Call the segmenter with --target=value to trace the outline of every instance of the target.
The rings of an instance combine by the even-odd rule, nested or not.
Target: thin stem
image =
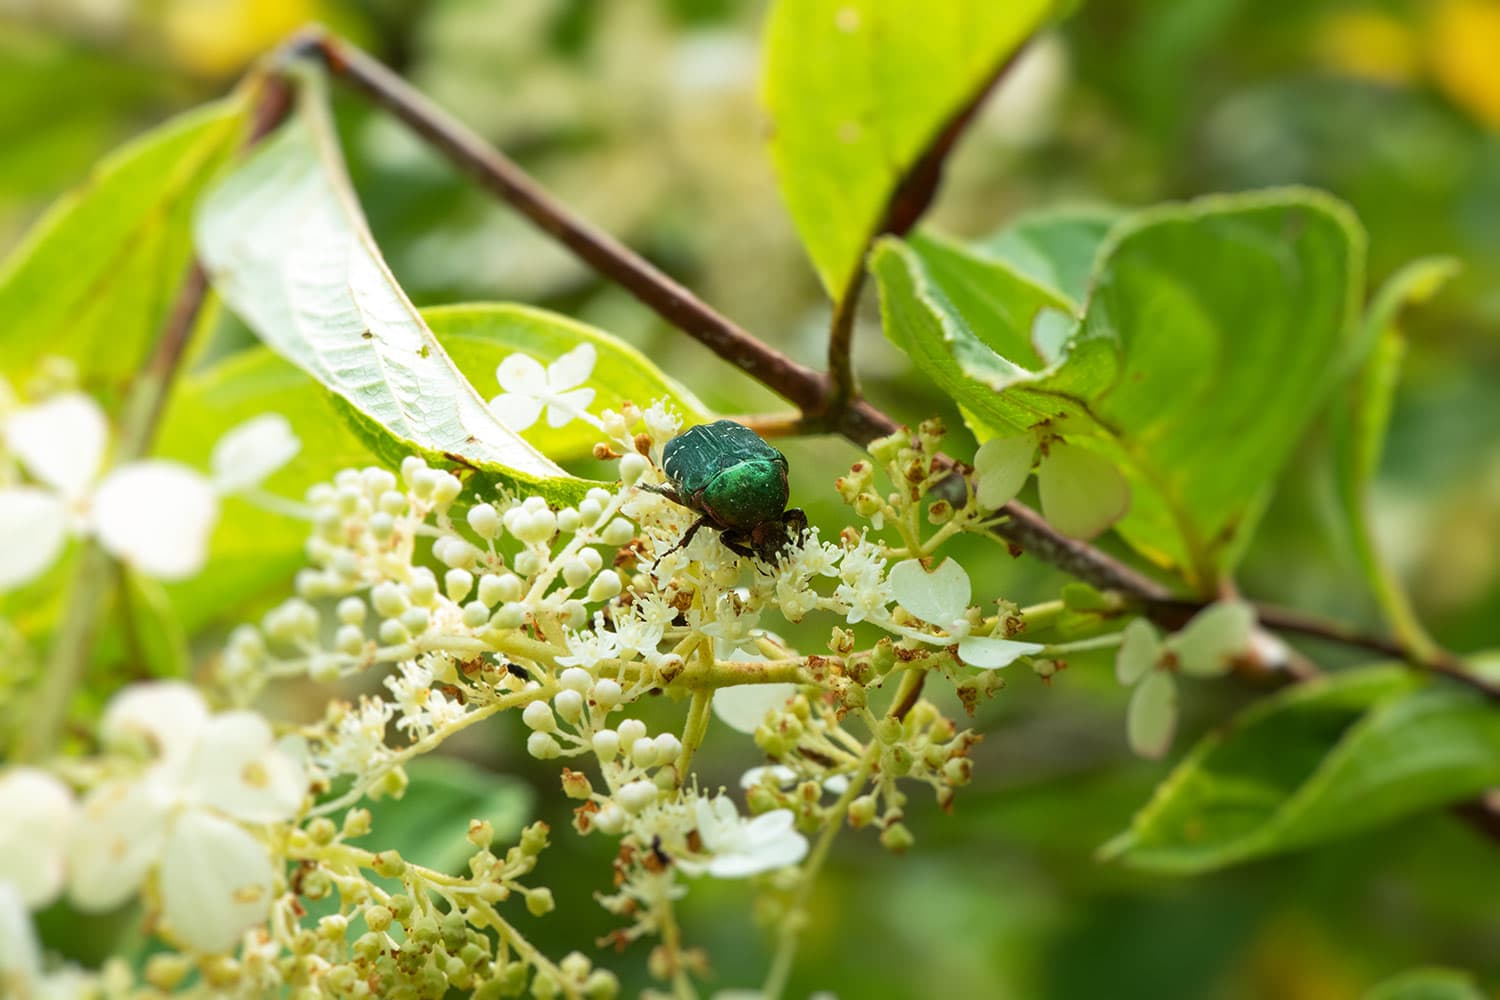
[[[692,695],[682,738],[682,749],[676,766],[680,781],[686,780],[693,757],[705,738],[709,725],[711,716],[712,690],[698,689]]]
[[[834,307],[830,327],[827,359],[832,391],[825,407],[832,412],[840,411],[859,394],[852,359],[852,345],[860,298],[866,272],[861,261]]]

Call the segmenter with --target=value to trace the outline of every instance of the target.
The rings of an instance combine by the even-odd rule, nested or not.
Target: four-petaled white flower
[[[232,947],[244,931],[267,919],[276,872],[268,848],[245,827],[286,821],[298,813],[308,782],[302,765],[274,744],[270,725],[256,712],[234,711],[211,715],[198,692],[182,682],[160,682],[129,687],[112,700],[100,728],[107,747],[150,749],[153,763],[137,778],[108,781],[89,793],[68,848],[71,899],[81,910],[110,910],[136,893],[151,870],[156,869],[165,923],[177,940],[199,952],[220,952]]]
[[[959,658],[966,664],[984,669],[1000,669],[1022,657],[1042,652],[1045,648],[1042,644],[968,634],[971,626],[967,616],[972,590],[968,574],[955,560],[947,559],[932,572],[927,572],[919,560],[911,559],[897,564],[891,568],[888,578],[892,593],[899,604],[914,616],[943,630],[944,635],[935,635],[914,630],[899,630],[906,637],[936,645],[957,645]]]
[[[499,419],[514,431],[523,431],[535,424],[545,408],[548,425],[555,428],[562,427],[577,417],[584,416],[595,395],[595,390],[582,385],[589,379],[596,361],[596,350],[592,344],[584,343],[560,356],[547,367],[526,354],[515,353],[508,356],[497,366],[496,377],[503,392],[490,400],[490,408]]]
[[[185,579],[197,573],[206,561],[208,541],[217,517],[219,495],[251,489],[293,455],[297,445],[284,418],[272,415],[257,418],[227,433],[213,452],[213,481],[180,463],[159,458],[133,461],[104,472],[109,430],[104,410],[88,395],[70,391],[13,412],[3,423],[3,443],[38,484],[0,487],[0,591],[34,580],[57,560],[69,536],[95,536],[107,551],[145,574],[167,580]]]
[[[64,847],[77,821],[79,809],[71,789],[49,773],[35,768],[22,766],[9,769],[0,774],[0,815],[5,819],[0,825],[0,883],[13,886],[26,906],[35,909],[48,905],[60,894],[66,878]]]
[[[994,511],[1015,498],[1036,465],[1041,511],[1049,523],[1065,536],[1088,540],[1103,531],[1127,513],[1130,497],[1128,482],[1114,465],[1098,454],[1055,436],[1026,433],[992,438],[981,445],[974,459],[977,497],[981,506]]]
[[[1177,693],[1173,671],[1196,677],[1218,677],[1231,670],[1234,660],[1252,648],[1255,621],[1253,609],[1242,601],[1226,601],[1210,606],[1193,617],[1183,629],[1163,640],[1145,619],[1136,619],[1125,629],[1116,662],[1117,679],[1124,685],[1135,685],[1127,712],[1127,738],[1133,752],[1151,759],[1162,757],[1171,745],[1177,721]]]
[[[702,861],[682,860],[679,864],[688,875],[708,874],[723,879],[742,878],[796,864],[806,855],[809,846],[806,838],[794,829],[795,817],[791,810],[777,809],[749,819],[741,817],[732,800],[722,795],[711,799],[700,797],[695,802],[696,828],[708,858]]]

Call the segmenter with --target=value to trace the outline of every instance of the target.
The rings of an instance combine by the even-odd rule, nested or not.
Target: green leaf
[[[269,346],[311,374],[368,422],[381,427],[399,449],[488,473],[520,489],[564,500],[574,498],[593,484],[571,476],[495,417],[477,391],[460,373],[394,279],[374,243],[349,182],[326,101],[326,80],[308,69],[299,89],[298,112],[258,151],[207,198],[198,216],[198,247],[212,279],[225,300]]]
[[[123,602],[119,610],[126,643],[137,669],[146,668],[152,677],[186,679],[191,675],[192,659],[187,634],[165,588],[160,582],[125,568],[122,572]]]
[[[1130,483],[1131,507],[1116,529],[1133,547],[1158,563],[1181,572],[1194,587],[1209,589],[1237,558],[1278,474],[1317,410],[1349,350],[1363,265],[1363,234],[1347,208],[1329,197],[1301,189],[1209,198],[1146,210],[1117,225],[1100,253],[1085,316],[1059,340],[1056,319],[1072,307],[1070,300],[1005,263],[931,238],[880,241],[871,263],[881,285],[887,335],[962,407],[979,439],[1043,424],[1072,443],[1091,448],[1120,467]]]
[[[1365,1000],[1486,1000],[1486,994],[1478,988],[1472,976],[1462,971],[1440,968],[1422,968],[1407,971],[1378,984],[1365,995]]]
[[[977,98],[1051,11],[1051,0],[952,0],[939,4],[914,4],[898,0],[783,0],[773,7],[767,27],[763,92],[775,127],[770,149],[785,202],[825,288],[834,300],[842,298],[872,239],[879,234],[904,179],[951,121]]]
[[[1458,271],[1458,262],[1449,258],[1427,258],[1412,262],[1385,282],[1366,313],[1356,357],[1363,360],[1338,405],[1333,408],[1331,430],[1334,452],[1335,481],[1343,519],[1359,566],[1395,633],[1423,656],[1434,652],[1435,646],[1418,619],[1396,575],[1379,550],[1369,510],[1369,490],[1378,470],[1407,342],[1396,322],[1402,307],[1429,299]]]
[[[674,405],[689,424],[711,421],[715,415],[687,389],[662,372],[641,352],[610,334],[558,314],[519,304],[459,304],[422,310],[422,316],[463,375],[486,396],[499,391],[494,371],[501,360],[513,352],[522,352],[546,364],[580,344],[591,343],[597,351],[597,361],[586,385],[596,390],[592,410],[615,409],[628,400],[644,408],[660,398]],[[559,429],[540,421],[522,434],[536,448],[559,462],[587,458],[600,437],[598,430],[577,420]]]
[[[1225,732],[1208,735],[1158,788],[1126,832],[1104,847],[1103,854],[1139,868],[1170,873],[1196,873],[1345,836],[1478,794],[1500,782],[1500,713],[1474,692],[1423,678],[1400,666],[1378,666],[1356,670],[1299,685],[1250,708]]]
[[[975,243],[973,250],[1007,264],[1016,272],[1047,288],[1052,289],[1072,303],[1080,314],[1087,298],[1090,279],[1098,256],[1111,228],[1125,216],[1120,210],[1099,206],[1081,206],[1028,213],[1018,218],[998,232]]]
[[[91,179],[55,204],[0,269],[0,354],[7,374],[20,373],[46,356],[69,356],[84,377],[115,381],[135,373],[148,346],[160,332],[189,265],[191,250],[191,211],[201,191],[234,148],[245,125],[245,101],[238,96],[184,114],[117,150],[97,167]]]
[[[449,873],[459,872],[477,848],[466,839],[471,819],[488,820],[493,827],[497,853],[504,855],[504,845],[514,840],[531,817],[534,798],[533,790],[519,779],[489,771],[452,757],[430,756],[416,759],[405,767],[410,782],[399,801],[388,798],[363,803],[372,813],[372,835],[383,849],[394,849],[411,862]]]

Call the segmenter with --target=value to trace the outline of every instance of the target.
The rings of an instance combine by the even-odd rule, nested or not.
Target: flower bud
[[[623,808],[629,812],[636,813],[646,808],[655,802],[658,795],[658,790],[652,782],[638,779],[630,782],[621,787],[616,794],[616,799]]]
[[[635,452],[631,452],[622,457],[620,464],[620,474],[623,485],[633,486],[637,483],[650,467],[650,462],[646,457]]]
[[[672,763],[682,753],[682,744],[676,736],[670,733],[664,733],[657,736],[654,741],[658,760],[664,764]]]
[[[367,615],[367,606],[363,600],[358,597],[350,596],[339,601],[336,611],[336,616],[340,622],[350,625],[362,625]]]
[[[606,525],[601,533],[601,540],[606,544],[616,547],[622,546],[629,543],[635,534],[635,527],[629,521],[622,518],[614,518]]]
[[[587,800],[592,794],[593,790],[587,775],[582,772],[564,769],[562,777],[562,786],[564,793],[568,798],[576,800]]]
[[[874,820],[877,808],[876,797],[872,794],[868,794],[857,797],[849,804],[848,820],[851,828],[860,829],[869,824]]]
[[[590,580],[592,574],[587,564],[581,559],[575,556],[565,560],[562,565],[562,577],[569,588],[577,588],[582,586]]]
[[[523,723],[531,729],[541,733],[550,733],[556,730],[556,722],[551,709],[545,701],[534,701],[527,704],[522,714]]]
[[[583,525],[591,527],[595,525],[603,512],[603,503],[592,497],[586,497],[578,506],[579,519]]]
[[[470,602],[463,607],[462,614],[462,621],[465,627],[472,629],[478,629],[484,627],[490,621],[491,613],[489,608],[483,603],[477,600]]]
[[[438,586],[435,575],[425,567],[417,567],[412,570],[411,578],[407,584],[407,593],[410,600],[415,606],[430,607],[437,598]]]
[[[363,628],[355,624],[344,624],[338,629],[335,636],[335,647],[338,651],[351,656],[357,656],[362,652],[365,642],[365,634]]]
[[[909,829],[903,824],[898,822],[890,825],[883,830],[880,836],[880,842],[886,849],[896,853],[903,853],[914,845],[914,838]]]
[[[584,701],[583,695],[575,689],[564,689],[555,696],[554,704],[557,714],[569,723],[577,723],[582,716]]]
[[[529,890],[526,896],[526,905],[529,912],[534,916],[542,916],[552,911],[555,905],[551,890],[545,887],[540,887]]]
[[[598,603],[610,600],[622,592],[622,582],[617,572],[612,569],[608,569],[599,573],[590,586],[587,595],[590,602]]]
[[[493,540],[498,537],[502,524],[500,515],[493,505],[486,503],[482,503],[470,508],[466,516],[469,527],[482,539]]]
[[[444,589],[449,599],[460,604],[474,587],[474,575],[463,569],[454,568],[447,571],[444,577]]]
[[[407,511],[409,504],[407,496],[403,493],[393,490],[389,490],[379,493],[376,505],[379,512],[391,517],[398,517]]]
[[[588,671],[580,667],[569,667],[562,671],[558,679],[560,684],[563,688],[582,693],[586,693],[594,682]]]
[[[533,732],[529,737],[527,743],[527,750],[530,755],[541,760],[555,759],[561,755],[561,747],[555,738],[548,733],[542,732]]]
[[[426,607],[411,607],[402,613],[399,620],[402,626],[412,634],[419,634],[426,631],[430,623],[430,613]]]
[[[630,755],[635,764],[643,768],[652,766],[658,761],[658,751],[654,741],[646,737],[641,737],[631,743]]]
[[[398,645],[408,642],[411,638],[410,634],[403,624],[397,619],[387,619],[380,624],[377,634],[379,641],[382,645]]]
[[[638,719],[630,718],[622,721],[617,728],[623,746],[631,746],[638,740],[647,735],[647,728],[643,722]]]
[[[578,529],[582,520],[579,513],[575,508],[564,508],[557,513],[557,526],[559,531],[565,534],[574,534]]]
[[[615,730],[603,729],[595,733],[592,738],[592,748],[597,757],[604,763],[613,760],[619,752],[621,743],[619,735]]]
[[[391,515],[384,512],[377,512],[370,517],[368,524],[369,533],[376,541],[385,542],[391,539],[395,535],[396,524],[394,519]]]
[[[535,551],[528,549],[517,554],[512,563],[516,573],[529,578],[539,572],[543,564],[543,558]]]
[[[526,607],[522,604],[517,602],[507,602],[491,618],[491,624],[502,629],[516,629],[525,624],[527,617]]]
[[[438,474],[432,493],[432,500],[438,507],[445,507],[453,502],[462,493],[462,482],[455,476],[450,473],[444,472]]]
[[[606,713],[616,707],[621,703],[623,696],[622,688],[618,682],[609,678],[604,678],[594,683],[591,693],[594,703]]]

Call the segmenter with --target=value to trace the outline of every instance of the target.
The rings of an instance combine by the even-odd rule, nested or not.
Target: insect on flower
[[[707,525],[719,531],[722,543],[736,553],[774,565],[785,547],[798,542],[809,527],[805,513],[797,508],[789,509],[788,463],[785,456],[748,427],[727,419],[693,427],[669,441],[663,451],[663,467],[669,483],[650,489],[701,515],[672,550],[688,545],[699,529]]]

